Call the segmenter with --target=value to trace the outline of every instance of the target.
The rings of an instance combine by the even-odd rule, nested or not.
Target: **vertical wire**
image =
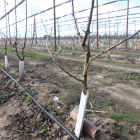
[[[27,30],[27,0],[25,0],[26,13],[26,23],[25,36],[24,43],[26,47],[26,42]]]
[[[6,31],[5,44],[5,55],[7,55],[7,16],[5,16],[6,22]],[[6,13],[6,0],[3,2],[5,2],[4,7],[5,5],[5,15]]]
[[[9,34],[10,46],[11,48],[11,39],[10,28],[9,15],[8,13],[8,24],[9,30]]]
[[[15,8],[15,21],[16,27],[15,25],[16,30],[15,28],[16,32],[15,41],[17,44],[17,17],[16,10],[16,6]],[[16,5],[16,0],[15,1],[15,7]]]
[[[110,25],[109,12],[109,4],[108,6],[108,14],[109,26],[109,48],[110,46]],[[108,0],[108,4],[109,2],[109,0]]]
[[[6,22],[6,38],[7,36],[7,16],[5,16]],[[6,13],[6,0],[5,1],[5,15]]]

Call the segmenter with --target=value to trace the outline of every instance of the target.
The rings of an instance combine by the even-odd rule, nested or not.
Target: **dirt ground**
[[[86,114],[85,118],[101,130],[101,140],[140,140],[140,66],[140,62],[136,61],[130,61],[126,59],[112,58],[111,59],[99,57],[90,65],[88,72],[88,81],[89,95]],[[74,134],[75,123],[69,116],[70,111],[74,108],[79,105],[82,84],[71,78],[58,68],[50,57],[43,58],[25,57],[25,66],[24,81],[20,82],[20,83],[44,108],[65,126],[68,130]],[[31,139],[40,140],[51,140],[55,139],[60,140],[71,140],[70,136],[55,123],[36,106],[14,82],[10,82],[8,77],[0,70],[0,95],[3,94],[7,96],[4,99],[0,101],[0,139],[3,140],[9,139],[18,140],[33,140]],[[60,52],[53,52],[53,54],[59,64],[71,73],[82,79],[82,75],[84,55]],[[18,59],[14,51],[8,51],[10,70],[7,71],[10,75],[18,81]],[[88,140],[93,139],[84,130],[79,140]],[[39,54],[49,56],[48,51],[36,50],[31,50],[31,52],[35,52]],[[4,50],[0,49],[0,64],[4,64]],[[52,100],[56,95],[64,104],[61,105]],[[39,94],[31,94],[34,89]],[[126,56],[127,54],[123,54],[118,52],[118,55]],[[102,111],[101,113],[97,113],[94,111]],[[91,112],[87,110],[94,110]]]

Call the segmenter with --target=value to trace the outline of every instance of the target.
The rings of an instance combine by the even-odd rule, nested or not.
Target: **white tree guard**
[[[109,59],[110,57],[110,51],[107,51],[108,57]],[[108,49],[108,48],[107,47],[107,49]]]
[[[37,50],[38,48],[38,46],[36,45]]]
[[[22,81],[23,80],[24,68],[24,61],[19,61],[19,81]]]
[[[5,69],[8,70],[9,70],[9,66],[8,59],[7,55],[5,55]]]
[[[136,45],[134,51],[136,51],[137,47]]]
[[[72,47],[72,51],[74,55],[74,47]]]
[[[42,49],[44,49],[43,41],[42,43],[41,41]]]
[[[83,128],[83,125],[85,114],[87,102],[88,97],[89,93],[88,90],[86,96],[82,91],[81,96],[81,97],[79,109],[77,120],[75,128],[75,134],[77,138],[79,138]]]
[[[61,52],[61,46],[59,46],[59,52]]]
[[[110,58],[110,51],[108,51],[107,54],[108,54],[108,58]]]

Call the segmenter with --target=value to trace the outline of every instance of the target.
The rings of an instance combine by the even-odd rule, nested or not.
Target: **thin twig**
[[[92,103],[89,101],[91,108],[93,108]]]
[[[47,34],[48,34],[47,30],[43,22],[42,18],[41,17],[41,21],[44,27]]]
[[[86,111],[98,113],[107,113],[107,111],[103,111],[91,110],[86,109]]]

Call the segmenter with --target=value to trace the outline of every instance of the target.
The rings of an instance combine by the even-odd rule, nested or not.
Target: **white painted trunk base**
[[[136,45],[134,51],[136,51],[137,47]]]
[[[7,55],[5,55],[5,69],[8,70],[9,70],[9,66],[8,59]]]
[[[36,45],[37,50],[38,48],[38,46]]]
[[[19,81],[22,81],[23,80],[24,68],[24,61],[19,61]]]
[[[108,57],[109,59],[110,57],[110,51],[107,51]],[[107,49],[108,49],[108,48],[107,47]]]
[[[74,55],[74,47],[72,47],[72,51]]]
[[[59,46],[59,52],[61,52],[61,46]]]
[[[81,96],[81,97],[79,109],[77,120],[75,128],[75,134],[77,138],[79,138],[83,128],[83,125],[85,114],[87,102],[88,97],[89,93],[88,90],[86,96],[82,91]]]

